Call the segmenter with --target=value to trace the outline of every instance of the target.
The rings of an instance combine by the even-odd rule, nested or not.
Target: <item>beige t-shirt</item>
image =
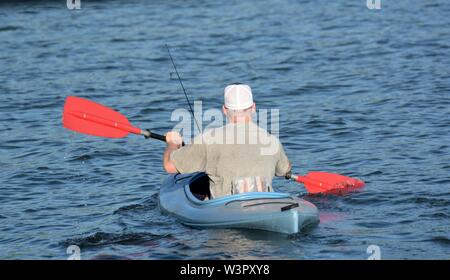
[[[259,127],[253,122],[247,123],[230,123],[225,126],[208,130],[194,138],[191,144],[185,146],[171,153],[171,160],[180,173],[189,173],[199,171],[207,173],[210,179],[210,188],[212,197],[218,197],[232,194],[236,192],[234,188],[237,182],[241,182],[247,178],[263,178],[268,187],[265,191],[272,191],[272,180],[274,176],[284,176],[289,172],[291,167],[289,161],[279,140],[265,130]]]

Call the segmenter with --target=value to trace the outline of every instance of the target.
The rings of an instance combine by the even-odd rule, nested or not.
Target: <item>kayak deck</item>
[[[159,203],[162,210],[169,213],[175,217],[182,223],[189,226],[200,228],[238,228],[257,229],[290,234],[298,232],[305,227],[318,222],[318,210],[314,205],[302,199],[284,193],[270,192],[255,192],[238,194],[207,200],[201,200],[200,198],[209,196],[209,177],[204,173],[199,173],[169,175],[164,182],[160,190]]]

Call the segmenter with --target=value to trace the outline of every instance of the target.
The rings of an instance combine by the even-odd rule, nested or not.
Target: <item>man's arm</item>
[[[167,173],[176,173],[178,172],[176,168],[170,159],[170,156],[173,151],[177,149],[167,147],[164,152],[163,159],[163,164],[164,168]]]
[[[283,147],[280,142],[279,154],[279,158],[276,167],[275,175],[278,176],[284,176],[291,171],[292,166],[289,160],[286,155]]]
[[[180,148],[181,147],[182,139],[179,133],[177,132],[171,131],[166,134],[166,140],[167,146],[164,152],[163,157],[163,166],[166,172],[169,173],[178,173],[178,171],[173,163],[170,158],[172,152]]]

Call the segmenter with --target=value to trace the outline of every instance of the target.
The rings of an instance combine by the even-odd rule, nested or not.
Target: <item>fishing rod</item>
[[[195,121],[197,127],[199,131],[200,134],[202,130],[201,131],[200,126],[195,116],[192,106],[188,97],[184,86],[181,78],[179,74],[176,66],[173,59],[169,48],[167,44],[164,46],[166,47],[171,61],[176,73],[181,86],[185,96],[187,102],[191,113]]]

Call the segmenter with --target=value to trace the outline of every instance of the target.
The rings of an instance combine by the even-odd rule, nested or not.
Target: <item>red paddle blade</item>
[[[127,136],[130,132],[140,134],[140,129],[132,126],[125,116],[116,111],[102,105],[86,99],[72,96],[68,96],[66,100],[64,107],[62,122],[64,127],[78,132],[90,135],[111,138],[119,138]]]
[[[335,192],[339,193],[352,191],[362,187],[366,184],[363,181],[353,178],[345,176],[339,174],[324,172],[310,172],[305,176],[298,176],[297,181],[304,183],[305,187],[309,193],[333,193]]]

